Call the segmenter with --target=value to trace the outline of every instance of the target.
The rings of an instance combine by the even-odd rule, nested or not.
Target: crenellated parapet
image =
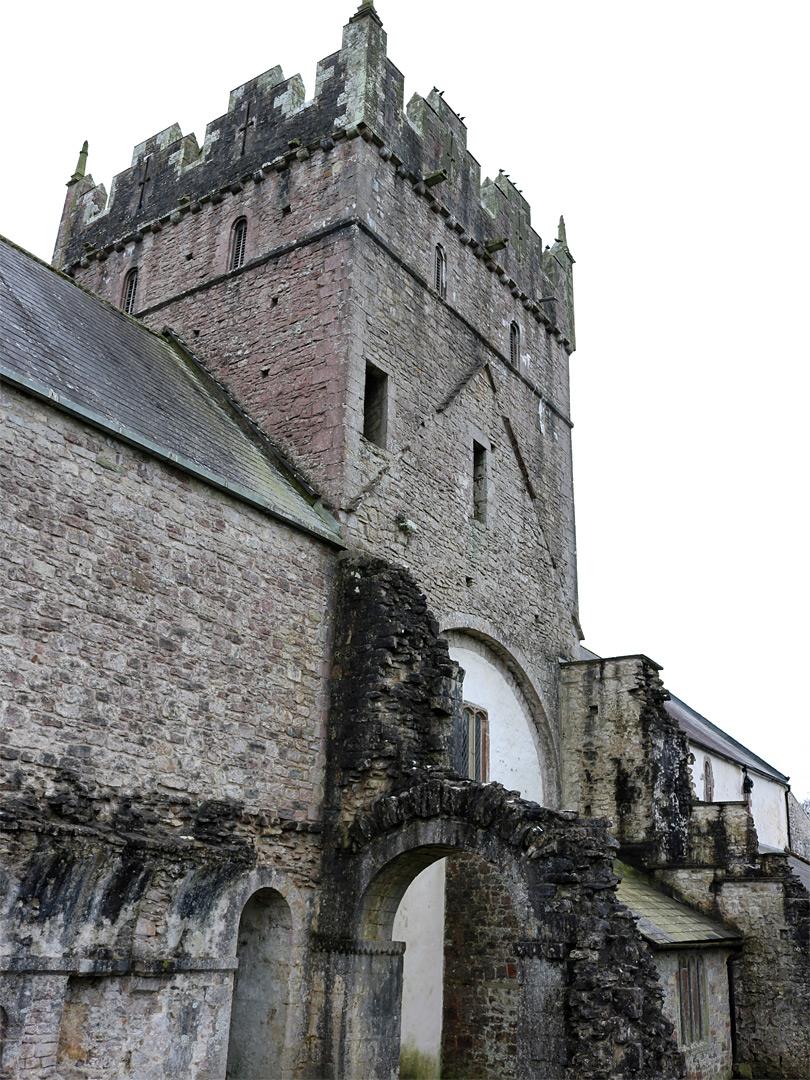
[[[532,229],[530,207],[506,173],[481,183],[479,162],[468,152],[466,126],[435,87],[426,98],[415,95],[405,108],[403,75],[387,57],[387,37],[372,3],[363,3],[344,28],[341,49],[318,63],[314,96],[308,102],[300,75],[285,80],[281,67],[274,67],[231,92],[227,112],[209,124],[201,147],[193,134],[184,136],[176,124],[135,146],[130,167],[115,177],[109,194],[89,176],[71,177],[53,262],[69,273],[141,241],[144,235],[180,223],[186,213],[196,213],[232,194],[319,155],[328,155],[339,140],[360,137],[377,148],[380,158],[441,216],[457,243],[467,246],[533,316],[557,329],[572,348],[574,340],[571,259],[563,231],[554,246],[544,249],[540,236]]]

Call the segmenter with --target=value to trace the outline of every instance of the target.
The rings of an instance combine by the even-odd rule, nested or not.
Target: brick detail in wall
[[[448,1078],[476,1076],[508,1080],[519,1075],[516,1057],[519,1001],[518,962],[515,947],[520,934],[511,899],[498,873],[479,858],[460,855],[446,861],[445,899],[444,998],[441,1059],[443,1076]]]

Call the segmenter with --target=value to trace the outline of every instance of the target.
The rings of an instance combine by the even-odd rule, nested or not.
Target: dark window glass
[[[135,309],[135,305],[138,282],[138,268],[133,268],[127,273],[124,284],[122,306],[124,311],[128,314],[132,314]]]
[[[434,286],[439,295],[444,298],[446,295],[446,258],[444,250],[441,245],[437,245],[435,251]]]
[[[247,235],[247,219],[241,218],[233,226],[230,268],[232,270],[237,269],[243,265],[245,260],[246,243]]]

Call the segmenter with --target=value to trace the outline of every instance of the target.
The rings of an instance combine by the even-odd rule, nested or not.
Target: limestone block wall
[[[483,861],[466,856],[457,856],[447,860],[445,889],[444,998],[441,1063],[443,1077],[452,1078],[469,1076],[511,1078],[518,1076],[520,1067],[516,1059],[519,1003],[518,962],[515,947],[519,932],[510,898],[499,875]],[[556,1016],[561,1064],[565,1061],[562,1015]]]
[[[666,696],[655,664],[642,656],[568,663],[561,666],[561,724],[563,735],[563,806],[580,808],[585,814],[609,818],[624,851],[645,863],[683,861],[689,848],[691,799],[687,741],[662,707]]]
[[[290,900],[298,951],[320,865],[320,839],[334,554],[325,546],[6,386],[0,388],[1,584],[3,662],[0,666],[0,841],[3,866],[0,1001],[7,1022],[3,1064],[18,1078],[62,1076],[128,1059],[140,1077],[164,1075],[169,1061],[185,1076],[208,1076],[223,1068],[239,914],[252,889],[272,882]],[[305,1000],[298,985],[291,1024],[300,1023]],[[122,1014],[143,1022],[121,1024]]]
[[[790,849],[806,859],[810,860],[810,821],[802,806],[790,791],[787,795],[787,810],[789,817],[790,839]]]
[[[75,780],[105,795],[134,798],[148,777],[152,793],[165,799],[233,799],[254,810],[304,822],[314,819],[322,783],[327,651],[334,557],[327,547],[4,386],[2,392],[3,579],[5,656],[17,658],[4,669],[3,730],[5,780],[21,793],[39,776],[36,797],[49,795],[60,782]]]
[[[799,1078],[807,1074],[810,1052],[807,1023],[810,1007],[810,896],[790,871],[786,856],[771,854],[752,857],[747,867],[733,866],[729,872],[717,867],[672,869],[658,872],[663,881],[679,896],[743,934],[744,944],[741,954],[733,960],[735,1011],[738,1060],[753,1067],[755,1076]]]
[[[684,1041],[680,1023],[679,970],[679,954],[674,951],[660,951],[655,954],[656,965],[659,971],[664,998],[664,1011],[679,1033],[679,1043],[685,1059],[687,1080],[728,1080],[732,1073],[731,1013],[729,1003],[729,982],[727,966],[728,955],[724,950],[700,950],[705,976],[705,996],[702,1002],[705,1022],[705,1037],[691,1044]]]

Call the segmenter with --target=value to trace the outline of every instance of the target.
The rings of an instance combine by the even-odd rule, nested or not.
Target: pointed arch
[[[234,270],[238,269],[244,265],[246,254],[248,226],[247,217],[241,216],[232,224],[229,264],[229,269]]]
[[[441,244],[437,244],[435,248],[434,261],[434,288],[442,298],[446,298],[447,270],[447,263],[445,250]]]
[[[123,285],[121,306],[125,313],[130,314],[134,314],[139,280],[139,271],[137,267],[133,267],[126,274]]]

